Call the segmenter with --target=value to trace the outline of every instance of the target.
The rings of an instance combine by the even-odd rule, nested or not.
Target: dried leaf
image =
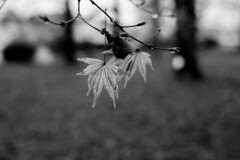
[[[89,64],[83,71],[77,74],[78,75],[82,75],[86,76],[84,75],[89,75],[93,73],[97,70],[103,65],[103,61],[99,60],[100,59],[90,58],[79,58],[78,61],[81,61],[85,63]]]
[[[127,83],[132,77],[135,73],[137,69],[139,69],[138,70],[142,76],[145,82],[146,82],[147,65],[150,66],[154,71],[152,64],[149,53],[143,52],[141,50],[137,49],[136,51],[131,54],[128,55],[121,63],[119,67],[118,73],[117,76],[117,81],[120,81],[124,76],[125,78],[124,88],[126,87]]]
[[[104,87],[109,95],[112,98],[113,102],[115,108],[116,106],[116,105],[115,101],[118,96],[117,91],[117,80],[116,75],[118,70],[117,63],[119,63],[117,59],[114,56],[106,63],[100,60],[92,58],[82,58],[77,60],[87,63],[88,64],[89,64],[83,71],[76,75],[90,76],[88,78],[88,90],[87,94],[88,96],[92,89],[93,90],[94,96],[93,107],[95,107],[96,103],[96,102],[102,91],[103,87]]]

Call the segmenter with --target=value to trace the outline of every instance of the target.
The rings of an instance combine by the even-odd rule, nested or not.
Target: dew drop
[[[155,19],[159,18],[159,14],[154,14],[153,13],[152,18]]]
[[[134,28],[139,29],[141,28],[141,26],[137,26]]]

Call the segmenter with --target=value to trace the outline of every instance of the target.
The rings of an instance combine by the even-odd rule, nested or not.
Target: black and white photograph
[[[240,0],[235,0],[0,0],[0,160],[240,160]]]

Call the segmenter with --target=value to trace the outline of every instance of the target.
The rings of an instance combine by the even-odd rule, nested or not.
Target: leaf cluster
[[[132,77],[136,72],[138,70],[142,76],[145,82],[146,82],[147,65],[148,66],[149,66],[153,69],[152,63],[149,54],[138,49],[133,52],[132,53],[127,55],[124,59],[120,59],[113,56],[106,62],[93,58],[83,58],[77,59],[89,65],[81,72],[76,75],[79,75],[88,76],[88,90],[87,94],[88,96],[91,91],[93,91],[94,97],[93,107],[95,107],[97,99],[100,95],[102,91],[103,87],[104,87],[113,101],[114,107],[116,107],[116,103],[115,101],[117,97],[118,99],[118,82],[123,78],[125,78],[124,88],[126,87],[127,83]],[[106,51],[107,54],[110,51]]]
[[[118,97],[118,83],[121,79],[125,78],[124,88],[128,82],[138,70],[146,83],[147,66],[153,69],[152,62],[150,56],[147,52],[143,52],[140,48],[145,47],[151,50],[155,49],[158,50],[165,50],[171,53],[179,52],[179,47],[167,48],[161,48],[156,46],[150,42],[146,43],[129,34],[125,30],[133,27],[138,28],[146,24],[146,22],[142,22],[137,24],[124,26],[120,24],[116,21],[108,14],[106,10],[102,9],[94,0],[89,0],[92,4],[104,14],[112,24],[116,31],[114,34],[109,32],[106,28],[99,29],[84,19],[81,13],[81,0],[77,0],[78,2],[78,11],[75,17],[71,19],[66,21],[56,22],[51,20],[46,16],[40,16],[41,19],[46,22],[64,27],[66,25],[78,19],[82,21],[87,25],[106,37],[108,44],[109,50],[103,51],[102,53],[104,57],[103,61],[98,59],[92,58],[81,58],[77,60],[81,61],[89,65],[81,72],[76,75],[88,76],[88,89],[87,96],[92,91],[94,95],[93,108],[96,104],[96,102],[101,93],[103,88],[105,89],[113,101],[114,107],[116,107],[116,102],[115,102]],[[135,6],[139,7],[145,4],[145,0],[140,0],[142,1]],[[137,48],[134,44],[134,42],[138,42],[141,46]],[[106,60],[106,56],[110,54],[111,56],[107,62]],[[157,33],[153,40],[159,35],[160,31],[159,29]],[[135,4],[136,1],[129,0]]]

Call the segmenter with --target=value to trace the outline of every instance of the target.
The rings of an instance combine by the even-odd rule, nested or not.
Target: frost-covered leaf
[[[112,98],[113,102],[115,108],[116,106],[116,105],[115,101],[118,96],[117,91],[118,86],[117,85],[117,80],[116,76],[118,69],[117,65],[118,61],[115,57],[112,57],[106,64],[102,61],[97,59],[91,58],[82,58],[78,60],[86,63],[89,64],[83,71],[76,75],[90,76],[88,78],[88,90],[87,94],[88,96],[91,91],[93,91],[94,97],[93,107],[95,107],[97,99],[100,95],[102,91],[103,87],[104,87],[111,98]]]
[[[138,70],[142,76],[145,82],[146,82],[147,65],[150,66],[154,71],[152,64],[152,60],[151,62],[150,56],[149,54],[138,49],[136,51],[131,54],[128,55],[121,63],[119,67],[117,77],[117,81],[120,81],[124,76],[125,78],[124,88],[126,87],[127,83],[132,77],[135,73],[137,69],[139,69]]]

